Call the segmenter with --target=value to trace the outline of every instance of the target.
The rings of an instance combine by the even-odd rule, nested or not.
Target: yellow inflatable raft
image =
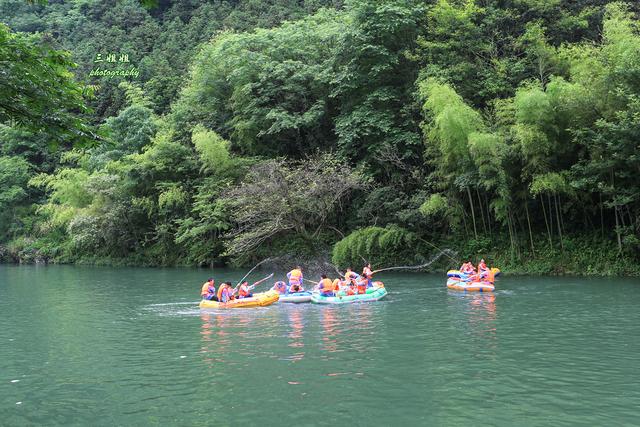
[[[200,308],[213,309],[247,308],[251,308],[268,306],[278,301],[280,295],[275,291],[271,290],[263,293],[254,294],[254,296],[249,298],[244,298],[231,300],[225,303],[217,302],[218,301],[202,300],[200,303]]]

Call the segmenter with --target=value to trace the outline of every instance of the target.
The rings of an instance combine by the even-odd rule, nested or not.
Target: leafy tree
[[[365,260],[379,267],[395,265],[404,265],[411,260],[415,260],[420,250],[420,242],[416,234],[397,226],[390,226],[383,228],[374,226],[356,230],[335,244],[332,255],[332,260],[335,265],[345,268],[361,265]]]
[[[327,154],[303,161],[296,165],[290,165],[283,160],[269,160],[255,165],[247,175],[242,184],[228,192],[225,200],[229,207],[233,221],[238,225],[230,234],[231,239],[228,246],[229,253],[234,256],[245,255],[253,251],[261,245],[276,239],[283,239],[296,234],[309,241],[317,239],[321,232],[327,229],[332,215],[346,208],[343,204],[353,190],[360,188],[366,183],[360,173],[343,165],[337,157]]]
[[[27,200],[28,194],[26,190],[27,182],[30,176],[30,166],[28,162],[21,157],[11,156],[0,156],[0,224],[0,236],[5,237],[8,227],[14,219],[17,208]]]
[[[174,120],[188,127],[193,124],[201,123],[228,139],[243,153],[253,155],[298,155],[335,139],[328,120],[330,108],[326,75],[337,39],[345,28],[345,20],[332,12],[324,11],[296,23],[287,23],[276,29],[243,34],[223,33],[204,46],[194,62],[190,82],[173,111]]]
[[[339,104],[339,114],[335,119],[335,128],[341,153],[354,161],[362,160],[379,165],[385,158],[379,154],[392,148],[403,162],[415,162],[417,149],[420,145],[419,132],[415,118],[416,110],[413,100],[413,83],[417,75],[417,67],[407,54],[414,45],[418,30],[419,16],[422,11],[413,1],[384,1],[378,2],[354,1],[349,4],[351,23],[339,43],[334,62],[331,95]],[[381,171],[379,166],[373,169],[374,173]]]
[[[79,143],[88,141],[91,135],[90,129],[77,114],[86,111],[83,96],[83,88],[74,81],[70,70],[75,66],[68,53],[54,49],[37,36],[29,36],[17,33],[12,33],[6,25],[0,23],[0,61],[3,71],[3,77],[0,81],[0,122],[20,126],[33,133],[42,132],[47,134],[51,141],[59,144],[72,142]]]

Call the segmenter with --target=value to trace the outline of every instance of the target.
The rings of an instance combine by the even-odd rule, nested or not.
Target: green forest
[[[611,275],[640,275],[640,8],[640,3],[597,0],[250,0],[174,1],[102,0],[44,1],[0,0],[0,261],[160,266],[248,265],[266,257],[329,260],[342,267],[369,260],[376,267],[424,263],[448,248],[457,254],[432,265],[436,269],[456,268],[455,261],[484,259],[508,273]]]

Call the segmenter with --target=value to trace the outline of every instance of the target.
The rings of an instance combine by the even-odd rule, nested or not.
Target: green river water
[[[197,307],[200,285],[212,273],[195,269],[147,269],[57,266],[0,266],[0,425],[365,425],[490,425],[503,426],[526,425],[640,425],[640,282],[636,279],[609,279],[505,277],[498,280],[495,294],[464,294],[446,290],[444,276],[420,274],[381,274],[390,294],[380,302],[341,306],[295,305],[278,304],[260,309],[202,311]],[[217,281],[240,279],[242,271],[216,270]]]

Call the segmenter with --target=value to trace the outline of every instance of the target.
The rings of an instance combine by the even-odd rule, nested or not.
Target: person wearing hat
[[[288,292],[288,287],[284,281],[277,281],[273,286],[271,289],[276,291],[281,295],[287,294]]]

